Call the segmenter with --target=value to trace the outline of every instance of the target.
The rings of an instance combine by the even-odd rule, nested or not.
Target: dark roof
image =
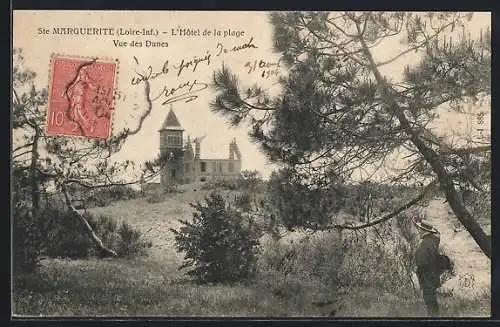
[[[167,116],[160,130],[183,130],[180,124],[178,119],[175,114],[172,108],[173,107],[171,107]]]

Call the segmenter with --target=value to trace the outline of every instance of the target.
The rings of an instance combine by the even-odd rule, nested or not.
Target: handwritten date
[[[280,67],[280,59],[279,61],[275,62],[266,61],[262,59],[259,60],[249,61],[243,66],[248,69],[248,74],[251,74],[259,70],[260,76],[267,79],[270,77],[279,75]]]

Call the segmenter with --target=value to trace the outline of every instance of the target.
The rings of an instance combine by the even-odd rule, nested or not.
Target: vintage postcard
[[[491,33],[490,12],[464,12],[69,11],[19,10],[13,11],[12,92],[12,317],[103,317],[107,316],[216,317],[489,317],[491,313],[491,130]]]

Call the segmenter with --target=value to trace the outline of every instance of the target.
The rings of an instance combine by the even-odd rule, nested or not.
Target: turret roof
[[[171,106],[167,116],[160,130],[160,131],[165,130],[184,130],[181,126],[178,119],[175,114],[173,110],[172,106]]]

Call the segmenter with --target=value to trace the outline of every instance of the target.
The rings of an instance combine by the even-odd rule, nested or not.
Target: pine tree
[[[342,12],[275,12],[270,14],[275,48],[287,69],[287,75],[280,78],[280,93],[273,97],[256,85],[245,90],[227,66],[214,73],[214,83],[217,94],[211,106],[212,110],[226,116],[235,126],[244,120],[250,122],[252,137],[272,161],[286,164],[317,185],[354,181],[353,172],[368,167],[375,169],[389,167],[395,153],[406,151],[406,164],[386,182],[397,183],[410,179],[437,183],[456,216],[487,256],[491,257],[491,244],[489,238],[465,205],[458,184],[465,183],[483,193],[489,187],[488,174],[483,171],[488,167],[490,147],[489,141],[475,142],[460,146],[451,143],[449,139],[435,134],[429,126],[438,117],[437,109],[446,104],[458,112],[466,101],[476,102],[489,97],[491,78],[491,52],[489,31],[474,40],[465,33],[450,39],[450,34],[461,28],[465,30],[472,15],[468,13]],[[382,73],[382,68],[403,59],[405,55],[416,52],[422,56],[418,65],[404,68],[402,82],[394,82]],[[399,36],[405,49],[384,61],[376,61],[374,49],[387,40]]]

